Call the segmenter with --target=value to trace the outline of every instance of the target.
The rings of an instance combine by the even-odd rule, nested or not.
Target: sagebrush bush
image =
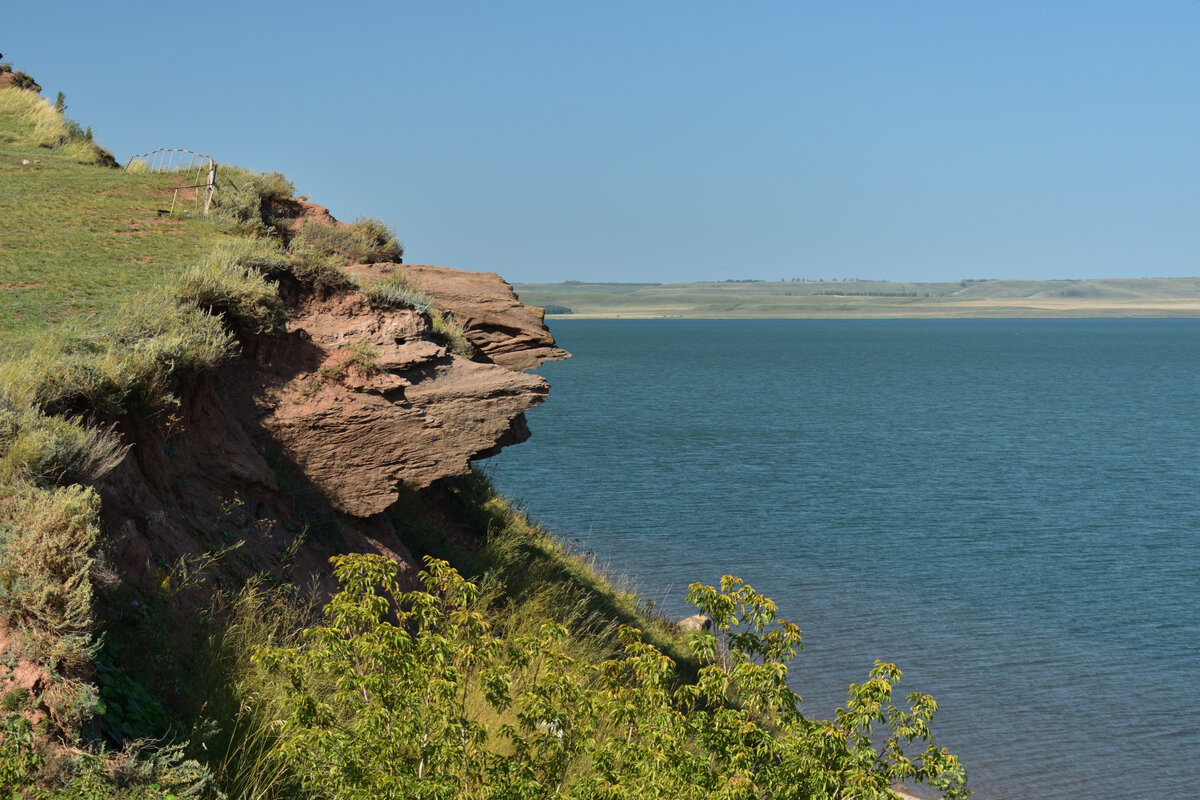
[[[121,462],[128,449],[115,430],[87,427],[74,420],[44,414],[34,407],[13,408],[0,394],[0,485],[27,482],[42,484],[94,483]]]
[[[154,412],[175,404],[174,390],[183,378],[221,363],[237,353],[237,343],[219,319],[190,304],[182,305],[163,291],[134,301],[105,326],[83,331],[67,330],[49,339],[25,357],[0,364],[0,383],[12,406],[32,405],[54,413],[85,410],[102,414],[119,414],[131,411]]]
[[[45,699],[64,725],[76,724],[90,714],[95,691],[77,680],[77,673],[94,655],[93,589],[90,577],[93,564],[93,552],[99,533],[100,498],[93,490],[79,485],[47,488],[11,483],[0,497],[0,616],[16,627],[29,657],[37,663],[49,665],[62,681],[57,691]]]
[[[353,227],[355,246],[352,256],[355,261],[362,263],[399,262],[404,252],[404,246],[398,239],[393,228],[377,218],[363,217],[356,220]]]
[[[176,296],[182,301],[189,302],[209,313],[223,318],[227,326],[241,336],[271,333],[281,330],[286,317],[286,310],[274,284],[266,280],[261,270],[287,263],[279,249],[257,244],[259,240],[243,240],[239,245],[220,247],[198,264],[190,266],[175,283]]]
[[[311,291],[323,296],[333,292],[352,289],[355,285],[342,269],[345,263],[344,259],[334,255],[325,254],[306,246],[301,239],[293,240],[289,248],[290,260],[288,270],[301,284]]]
[[[275,219],[271,212],[273,202],[288,200],[294,195],[294,186],[280,172],[258,173],[222,163],[218,170],[217,187],[212,199],[212,211],[227,221],[236,231],[253,235],[269,234],[285,223]]]
[[[381,280],[371,280],[364,283],[361,288],[365,297],[373,307],[383,309],[395,309],[408,308],[423,314],[427,313],[434,307],[434,301],[428,294],[410,285],[403,273],[395,272]]]
[[[294,239],[300,246],[309,248],[326,255],[338,254],[355,263],[399,262],[403,254],[403,247],[390,226],[375,218],[360,218],[351,226],[332,225],[307,218],[302,224]]]

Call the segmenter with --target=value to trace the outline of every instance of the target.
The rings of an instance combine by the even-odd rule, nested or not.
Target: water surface
[[[500,491],[520,499],[534,517],[635,577],[644,593],[682,616],[687,583],[736,573],[768,595],[805,631],[805,648],[791,674],[810,715],[827,717],[879,657],[905,670],[901,690],[921,689],[939,700],[939,741],[964,758],[978,798],[1194,798],[1200,779],[1200,657],[1200,320],[568,320],[554,322],[555,336],[576,357],[540,368],[553,384],[550,401],[528,415],[534,438],[490,460],[487,467]]]

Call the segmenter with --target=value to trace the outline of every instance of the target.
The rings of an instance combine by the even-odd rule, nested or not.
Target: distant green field
[[[514,287],[524,303],[548,308],[548,313],[586,317],[798,318],[883,317],[1029,317],[1200,316],[1200,278],[1158,278],[1150,279],[1047,280],[971,280],[956,282],[812,281],[731,281],[664,284],[563,283],[553,284],[518,284]]]

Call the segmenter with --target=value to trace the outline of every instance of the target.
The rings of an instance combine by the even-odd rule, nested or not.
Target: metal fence
[[[212,197],[216,187],[217,163],[210,156],[179,148],[160,148],[144,154],[134,155],[127,162],[124,169],[129,173],[138,164],[145,165],[139,168],[146,171],[180,173],[191,180],[188,184],[176,186],[169,214],[173,213],[181,190],[192,189],[204,189],[204,215],[208,214]]]

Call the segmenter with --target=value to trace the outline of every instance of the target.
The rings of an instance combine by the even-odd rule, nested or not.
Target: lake
[[[734,573],[777,601],[780,613],[804,629],[805,646],[790,673],[809,716],[828,717],[879,657],[905,670],[899,694],[917,689],[937,698],[936,739],[963,759],[979,799],[1196,797],[1200,787],[1200,465],[1200,320],[562,320],[551,323],[559,343],[576,357],[539,369],[554,385],[548,402],[528,415],[533,438],[485,462],[495,485],[564,539],[576,540],[672,615],[685,616],[686,584]]]

